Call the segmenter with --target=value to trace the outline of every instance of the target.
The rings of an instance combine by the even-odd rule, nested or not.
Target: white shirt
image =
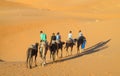
[[[78,35],[78,37],[82,36],[82,32],[79,32]]]
[[[72,33],[69,33],[68,35],[68,39],[70,39],[71,38],[72,40]]]

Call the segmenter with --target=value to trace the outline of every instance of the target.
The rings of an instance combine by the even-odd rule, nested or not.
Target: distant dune
[[[0,0],[0,9],[12,9],[10,8],[14,9],[12,8],[16,9],[25,8],[29,8],[31,7],[27,5],[22,3],[14,2],[9,1],[5,0]]]
[[[59,11],[70,11],[74,12],[72,11],[80,12],[84,11],[89,12],[96,12],[94,11],[101,12],[107,12],[107,11],[111,12],[115,12],[117,10],[118,10],[117,12],[120,12],[119,9],[120,10],[119,0],[114,0],[116,1],[110,0],[69,0],[71,1],[65,0],[59,0],[61,1],[51,0],[52,1],[48,0],[44,1],[45,0],[33,0],[35,1],[31,0],[27,1],[28,0],[8,0],[11,1],[18,2],[26,4],[29,4],[33,6],[34,7],[38,8],[49,9]],[[113,9],[114,11],[112,11]]]

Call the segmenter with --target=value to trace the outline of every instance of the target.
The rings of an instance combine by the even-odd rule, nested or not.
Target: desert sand
[[[59,0],[61,1],[53,0],[45,0],[47,1],[41,0],[0,0],[0,76],[120,76],[120,54],[120,47],[119,49],[120,43],[120,9],[120,1],[118,0],[65,0]],[[66,41],[67,39],[67,35],[70,30],[73,32],[73,38],[77,38],[78,34],[78,31],[81,30],[85,37],[86,37],[87,41],[86,47],[84,52],[78,55],[76,55],[77,51],[75,45],[73,51],[73,55],[71,56],[66,57],[66,52],[64,48],[63,53],[63,58],[58,58],[55,63],[52,63],[52,62],[49,57],[49,53],[48,51],[47,58],[47,63],[45,67],[40,66],[41,60],[38,53],[37,62],[38,67],[33,67],[33,69],[30,69],[26,68],[25,64],[26,58],[26,52],[28,47],[36,42],[39,42],[40,38],[39,37],[39,33],[42,29],[47,35],[47,36],[48,41],[50,41],[50,37],[54,31],[54,33],[60,32],[60,33],[62,37],[62,41]]]

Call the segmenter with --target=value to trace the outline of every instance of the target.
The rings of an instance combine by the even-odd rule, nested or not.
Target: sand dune
[[[11,1],[18,2],[26,4],[29,4],[33,6],[34,7],[38,8],[42,9],[40,8],[46,9],[50,9],[52,10],[63,11],[61,10],[66,11],[73,11],[71,12],[75,11],[79,12],[77,11],[83,12],[81,11],[92,12],[96,12],[94,11],[101,12],[107,12],[107,13],[119,11],[120,12],[119,0],[114,0],[116,1],[110,0],[68,0],[70,1],[66,0],[62,0],[58,1],[54,0],[45,0],[47,1],[41,0],[33,0],[35,1],[31,0],[27,1],[28,0],[21,0],[23,1],[19,0],[8,0]],[[115,9],[114,10],[114,11],[111,10]]]
[[[0,76],[40,76],[38,75],[45,76],[99,76],[119,76],[120,74],[120,58],[119,54],[120,36],[119,37],[120,29],[120,5],[120,1],[118,0],[112,1],[114,0],[90,0],[92,1],[86,0],[73,0],[67,1],[69,0],[63,0],[59,1],[53,0],[52,1],[48,0],[44,1],[44,0],[10,0],[1,0],[0,3]],[[38,66],[33,68],[32,70],[26,68],[25,64],[26,56],[26,51],[28,47],[36,42],[39,42],[39,31],[42,30],[47,34],[48,41],[50,41],[50,37],[53,32],[60,32],[62,36],[62,40],[65,41],[67,40],[67,35],[70,30],[74,31],[73,32],[73,36],[75,39],[78,35],[78,31],[81,29],[83,33],[86,37],[87,39],[87,43],[86,48],[84,53],[77,55],[76,54],[76,46],[74,47],[72,56],[66,57],[66,52],[64,48],[63,53],[64,58],[59,58],[53,65],[49,57],[49,53],[48,51],[47,58],[47,65],[44,67],[40,66],[41,60],[38,53],[37,62]]]
[[[20,9],[20,8],[23,9],[28,8],[32,8],[32,7],[23,3],[16,2],[5,0],[0,0],[0,9],[4,9],[2,10],[7,9],[17,9],[15,8]]]

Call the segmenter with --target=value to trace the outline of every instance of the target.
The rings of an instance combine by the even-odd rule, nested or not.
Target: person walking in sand
[[[79,53],[79,48],[81,48],[80,51],[80,53],[83,52],[86,44],[86,40],[85,35],[84,37],[82,33],[80,29],[78,33],[77,46],[77,53]]]
[[[83,40],[81,47],[81,52],[83,52],[85,48],[86,42],[86,40],[85,35],[84,37],[82,33],[81,36]]]
[[[82,43],[81,46],[81,51],[79,52],[83,52],[85,48],[86,43],[86,39],[84,35],[82,34],[81,33],[80,39]]]

